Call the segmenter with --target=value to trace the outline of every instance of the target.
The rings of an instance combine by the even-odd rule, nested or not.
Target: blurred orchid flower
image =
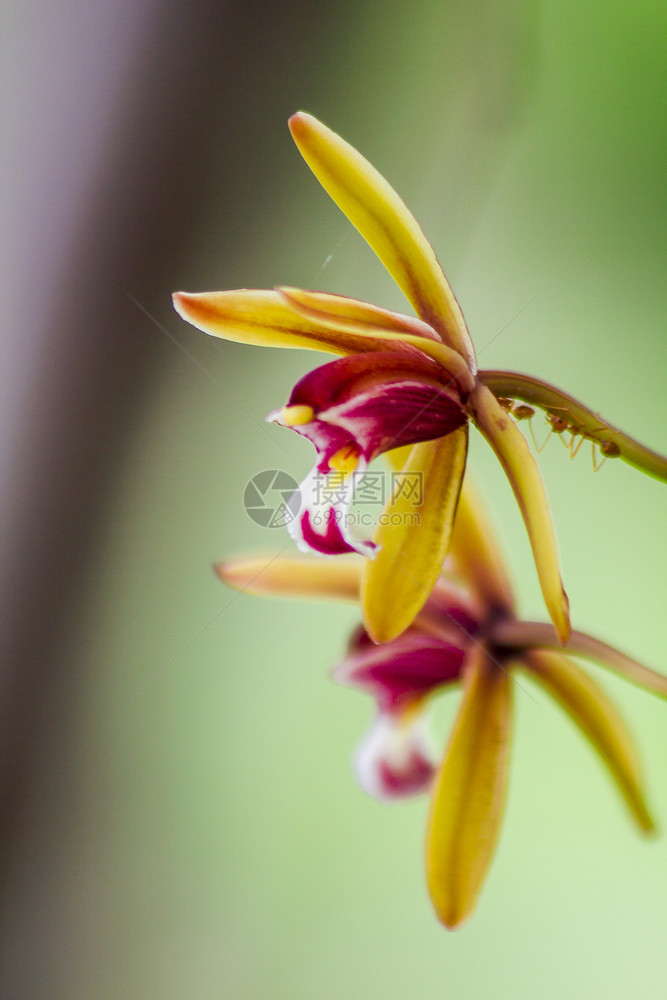
[[[319,181],[380,258],[409,300],[419,319],[338,295],[287,288],[174,294],[175,307],[183,318],[208,334],[251,344],[326,351],[343,356],[309,374],[296,385],[286,406],[268,417],[310,439],[319,453],[316,467],[302,485],[303,507],[291,530],[299,546],[329,555],[357,551],[369,556],[362,579],[362,605],[365,625],[375,641],[386,641],[400,635],[413,621],[434,585],[447,552],[466,460],[469,422],[475,424],[495,451],[511,484],[526,525],[545,602],[562,643],[569,633],[568,601],[561,581],[555,535],[540,473],[526,441],[513,419],[511,394],[528,397],[567,425],[563,400],[571,400],[550,387],[514,373],[492,372],[489,381],[477,369],[474,349],[461,311],[426,236],[397,194],[377,170],[349,144],[311,116],[297,112],[288,123],[299,150]],[[409,444],[415,445],[405,471],[423,477],[423,499],[416,518],[383,517],[372,540],[355,540],[346,524],[354,489],[354,476],[381,453]],[[576,432],[606,445],[605,455],[619,455],[641,466],[642,456],[595,414],[578,404]],[[315,498],[317,476],[332,472],[342,479],[337,499],[321,513]]]
[[[632,739],[620,715],[598,684],[579,667],[571,655],[587,657],[667,699],[667,679],[589,635],[573,631],[564,650],[552,625],[518,620],[511,586],[484,515],[466,481],[462,492],[454,528],[447,575],[441,576],[411,626],[401,636],[381,645],[374,644],[363,626],[356,632],[346,658],[333,670],[335,679],[370,693],[377,702],[377,718],[356,757],[356,771],[363,789],[382,800],[393,800],[430,790],[431,806],[426,845],[426,875],[430,895],[439,920],[453,930],[473,912],[497,842],[505,801],[512,720],[513,671],[522,671],[544,688],[563,708],[601,756],[641,831],[648,832],[654,827],[643,796],[640,768]],[[216,567],[220,579],[241,590],[265,595],[358,599],[361,585],[361,563],[355,556],[327,562],[305,557],[235,560]],[[438,766],[425,729],[430,697],[461,682],[464,693],[444,757]]]

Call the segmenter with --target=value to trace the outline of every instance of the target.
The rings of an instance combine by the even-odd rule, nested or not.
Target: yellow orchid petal
[[[417,345],[422,348],[421,340],[429,340],[442,346],[439,336],[430,326],[419,319],[339,294],[301,289],[290,286],[282,286],[275,289],[286,296],[291,305],[295,305],[307,313],[325,322],[347,321],[377,332],[383,330],[397,334],[403,333],[418,338]]]
[[[470,392],[474,385],[474,379],[467,364],[458,352],[441,341],[430,327],[419,320],[380,308],[364,302],[333,294],[282,287],[276,290],[285,296],[290,305],[311,320],[348,334],[393,340],[415,347],[438,363],[449,373],[465,392]]]
[[[255,290],[241,289],[231,291],[195,293],[177,292],[173,297],[175,309],[182,318],[204,332],[227,340],[262,346],[321,350],[342,355],[382,350],[403,350],[401,338],[361,335],[349,332],[328,322],[324,323],[305,316],[301,310],[297,311],[290,306],[285,296],[273,290]]]
[[[365,563],[362,575],[361,602],[366,628],[375,642],[386,642],[401,634],[412,622],[426,601],[438,577],[447,551],[466,460],[468,433],[465,425],[443,438],[415,445],[394,491],[382,515],[373,540],[380,548],[375,558]]]
[[[432,248],[418,224],[394,190],[376,169],[347,142],[310,115],[299,111],[289,122],[293,138],[307,164],[328,193],[372,248],[412,304],[419,316],[442,336],[443,341],[460,353],[474,370],[474,350],[459,306],[448,284]]]
[[[654,825],[644,800],[640,766],[632,737],[616,708],[597,684],[567,656],[559,652],[534,651],[524,655],[525,661],[530,673],[560,704],[592,744],[609,769],[639,827],[645,832],[651,831]]]
[[[561,580],[556,538],[546,495],[538,467],[525,439],[511,418],[500,405],[494,395],[482,384],[478,383],[471,397],[470,403],[477,426],[497,455],[511,484],[527,529],[546,606],[562,643],[566,642],[570,632],[569,603]]]
[[[239,590],[258,595],[306,598],[328,598],[358,601],[361,571],[361,559],[340,556],[330,560],[317,557],[288,557],[267,555],[235,559],[219,563],[213,568],[222,581]]]
[[[450,551],[462,576],[471,588],[488,604],[496,608],[512,611],[514,607],[514,597],[510,581],[499,549],[495,542],[494,534],[477,495],[470,482],[468,475],[463,482],[452,535]]]
[[[405,466],[412,452],[414,445],[404,445],[386,452],[385,456],[388,460],[390,467],[396,471],[401,471]]]
[[[499,549],[495,542],[495,538],[476,490],[472,486],[470,478],[466,473],[461,489],[451,539],[449,551],[457,566],[459,572],[469,586],[486,602],[512,611],[514,607],[514,597],[512,587]],[[398,470],[403,469],[414,446],[409,445],[389,451],[386,455],[392,468]]]
[[[504,806],[508,769],[512,706],[512,682],[510,676],[489,659],[483,647],[476,647],[472,652],[464,680],[464,695],[445,756],[435,781],[427,832],[426,867],[429,893],[439,919],[450,929],[457,928],[472,912],[496,847]]]

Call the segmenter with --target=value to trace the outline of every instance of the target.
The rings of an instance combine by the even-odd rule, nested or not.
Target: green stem
[[[519,373],[494,370],[487,370],[478,372],[478,379],[498,397],[518,399],[538,407],[554,417],[564,419],[573,432],[608,448],[618,448],[616,455],[632,466],[662,481],[667,482],[667,458],[647,448],[609,423],[569,395],[549,384]]]
[[[510,619],[496,623],[489,639],[495,646],[506,651],[515,651],[535,649],[552,649],[585,657],[601,664],[618,673],[626,679],[662,697],[667,699],[667,678],[634,660],[615,648],[587,634],[573,630],[566,645],[561,645],[554,629],[550,624],[539,622],[527,622]]]

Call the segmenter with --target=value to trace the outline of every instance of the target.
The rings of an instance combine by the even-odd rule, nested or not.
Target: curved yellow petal
[[[450,551],[460,573],[468,584],[488,605],[511,612],[514,607],[514,597],[510,581],[499,549],[485,512],[476,492],[471,485],[470,478],[466,475],[461,490],[451,542]]]
[[[329,326],[333,329],[348,334],[393,340],[415,347],[434,360],[449,373],[464,392],[469,393],[474,385],[474,379],[467,364],[458,352],[441,341],[430,327],[419,320],[356,300],[329,293],[307,291],[293,288],[282,287],[276,290],[284,295],[290,305],[314,322]]]
[[[538,467],[525,439],[511,418],[500,405],[493,394],[479,382],[470,398],[470,406],[473,411],[476,425],[496,453],[510,482],[527,529],[546,606],[562,643],[566,642],[570,632],[569,603],[561,580],[556,538],[546,495]]]
[[[207,334],[233,341],[255,345],[288,348],[314,349],[342,355],[382,350],[405,350],[399,337],[389,337],[355,334],[328,322],[322,322],[305,316],[302,310],[294,310],[283,295],[274,290],[241,290],[195,293],[177,292],[173,297],[175,309],[182,318]]]
[[[384,510],[373,540],[380,548],[375,558],[365,563],[362,575],[361,600],[365,626],[375,642],[386,642],[401,634],[412,622],[426,601],[437,579],[447,552],[466,460],[468,433],[466,425],[443,438],[415,445],[402,472],[396,479],[394,493]]]
[[[419,316],[442,336],[443,341],[459,352],[474,370],[474,350],[459,306],[448,284],[431,246],[417,223],[395,191],[375,168],[359,153],[339,136],[310,115],[300,112],[290,118],[289,125],[295,142],[307,164],[328,193],[372,248],[410,301]]]
[[[279,286],[276,290],[287,298],[290,304],[299,308],[315,319],[334,323],[339,320],[353,323],[376,333],[381,330],[397,334],[403,333],[418,338],[416,345],[423,349],[422,340],[428,340],[443,346],[438,335],[430,326],[419,319],[359,300],[335,293],[312,291],[286,286]]]
[[[426,840],[426,870],[429,893],[439,919],[450,929],[457,927],[471,914],[492,859],[499,833],[504,807],[508,770],[512,707],[512,682],[510,676],[489,659],[484,648],[478,646],[472,651],[464,680],[464,695],[446,753],[435,781]]]
[[[397,471],[401,471],[405,466],[412,452],[414,445],[410,444],[393,449],[384,454],[387,459],[392,470]]]
[[[583,671],[567,656],[558,652],[533,651],[524,655],[525,663],[531,674],[560,704],[591,743],[607,766],[640,829],[646,832],[652,831],[654,825],[644,800],[640,765],[632,737],[616,708],[596,682]]]
[[[330,598],[357,601],[359,593],[362,559],[355,557],[337,556],[334,560],[317,557],[257,556],[238,558],[219,563],[213,568],[222,581],[239,590],[258,595],[298,598]]]

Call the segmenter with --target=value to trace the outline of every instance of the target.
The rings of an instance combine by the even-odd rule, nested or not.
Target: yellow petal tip
[[[659,831],[651,815],[647,813],[640,823],[639,823],[642,834],[648,838],[653,839],[657,837]]]
[[[384,620],[380,622],[374,621],[373,616],[365,610],[363,615],[364,625],[369,636],[375,644],[380,645],[391,641],[399,637],[406,629],[408,625],[401,624],[399,628],[395,628],[390,622]]]
[[[314,120],[311,115],[303,111],[296,111],[288,120],[288,125],[295,141],[308,130],[310,123]]]
[[[473,912],[474,907],[469,906],[461,908],[460,903],[457,906],[457,901],[453,899],[439,899],[435,901],[432,899],[434,903],[435,914],[439,922],[449,931],[455,931],[465,924]]]
[[[447,930],[451,932],[458,930],[466,921],[469,915],[467,914],[454,916],[442,917],[441,916],[440,921]]]
[[[173,305],[177,313],[186,321],[196,326],[205,321],[207,314],[210,314],[210,307],[207,303],[207,297],[205,293],[191,293],[180,291],[173,293],[172,298]]]
[[[242,587],[247,579],[248,575],[243,564],[239,561],[225,561],[213,564],[213,570],[217,577],[223,582],[234,587]]]
[[[175,310],[181,315],[183,315],[183,310],[188,296],[187,293],[178,291],[172,294],[172,300]]]

